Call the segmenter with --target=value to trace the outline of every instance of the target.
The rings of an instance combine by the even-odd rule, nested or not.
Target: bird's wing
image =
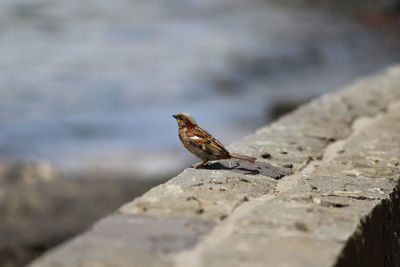
[[[187,134],[189,141],[192,145],[202,149],[203,150],[211,154],[219,155],[223,155],[227,157],[229,157],[229,153],[225,147],[215,138],[205,130],[199,127],[194,131],[188,131]]]

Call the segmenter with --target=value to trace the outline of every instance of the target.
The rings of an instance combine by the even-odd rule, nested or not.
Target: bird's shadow
[[[262,175],[270,177],[278,180],[287,175],[292,173],[292,169],[290,168],[275,166],[265,162],[251,162],[238,159],[231,159],[227,160],[212,161],[206,164],[202,169],[215,170],[227,170],[239,173],[250,175]]]

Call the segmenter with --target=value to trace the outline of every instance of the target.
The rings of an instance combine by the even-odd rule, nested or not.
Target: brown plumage
[[[194,167],[199,168],[204,166],[208,161],[213,160],[236,158],[253,162],[257,159],[255,158],[244,155],[230,152],[214,137],[205,130],[198,126],[196,122],[192,116],[189,113],[184,112],[173,115],[173,117],[178,121],[179,137],[185,147],[193,154],[197,157],[203,161],[199,164]]]

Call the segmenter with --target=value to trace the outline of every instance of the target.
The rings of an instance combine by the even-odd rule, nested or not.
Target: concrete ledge
[[[259,158],[256,166],[242,166],[240,162],[221,162],[211,165],[209,169],[188,169],[166,183],[152,189],[141,197],[121,207],[118,213],[102,220],[86,233],[51,251],[36,261],[31,266],[305,266],[400,266],[400,205],[399,200],[400,158],[400,66],[394,66],[381,73],[360,80],[340,91],[317,99],[267,127],[228,147],[233,151],[242,152]]]

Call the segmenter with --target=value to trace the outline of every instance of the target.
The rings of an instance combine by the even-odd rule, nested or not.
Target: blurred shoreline
[[[23,266],[49,249],[55,246],[90,227],[95,221],[115,211],[122,204],[142,194],[150,188],[167,180],[175,174],[165,174],[164,179],[146,179],[113,173],[103,173],[99,172],[84,174],[77,176],[67,176],[54,169],[47,161],[27,164],[17,164],[0,167],[0,237],[0,258],[1,266]]]

